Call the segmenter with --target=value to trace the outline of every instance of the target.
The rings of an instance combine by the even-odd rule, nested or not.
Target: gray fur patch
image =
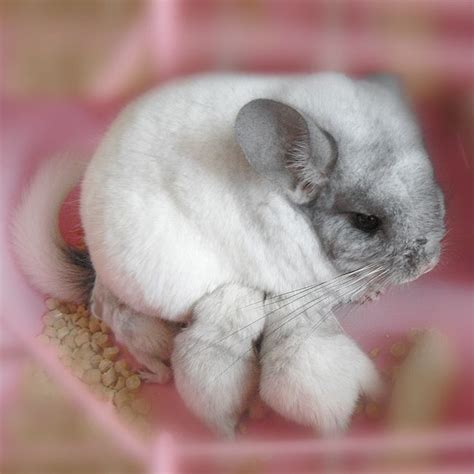
[[[89,254],[87,250],[81,250],[67,246],[62,246],[61,248],[62,254],[67,264],[68,271],[65,273],[64,277],[70,285],[75,287],[82,292],[82,301],[89,301],[95,281],[95,272]],[[72,265],[74,272],[70,271]]]
[[[292,107],[282,103],[267,99],[257,99],[248,103],[239,111],[235,124],[235,132],[236,138],[246,157],[257,173],[276,182],[284,188],[293,190],[299,188],[306,197],[306,201],[311,200],[326,183],[337,154],[335,147],[335,142],[330,136]]]

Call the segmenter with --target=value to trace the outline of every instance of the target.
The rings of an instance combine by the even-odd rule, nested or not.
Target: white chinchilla
[[[51,235],[59,201],[83,171],[62,161],[41,170],[19,209],[15,223],[16,248],[22,266],[42,290],[60,298],[73,299],[89,298],[95,275],[92,306],[97,315],[106,319],[133,353],[161,382],[169,378],[168,368],[160,361],[170,356],[178,390],[192,411],[218,432],[231,436],[257,387],[264,401],[284,416],[331,434],[347,425],[359,394],[376,390],[378,378],[372,363],[339,327],[331,311],[342,303],[359,300],[387,285],[415,279],[438,263],[444,228],[444,202],[414,118],[404,102],[399,88],[384,76],[359,81],[339,74],[275,76],[211,75],[186,78],[150,92],[127,107],[112,125],[88,166],[82,180],[81,213],[89,255],[67,249],[56,234]],[[177,322],[190,321],[171,345]],[[30,217],[40,211],[42,228],[33,228]],[[59,184],[48,186],[48,176],[55,172]],[[255,340],[262,338],[260,352],[254,349]],[[40,245],[30,241],[35,234]]]

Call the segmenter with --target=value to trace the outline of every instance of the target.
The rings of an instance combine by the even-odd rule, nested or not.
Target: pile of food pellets
[[[400,365],[406,357],[419,336],[423,334],[423,330],[412,329],[401,339],[393,343],[385,351],[379,347],[375,347],[369,351],[369,357],[375,361],[382,358],[384,359],[383,367],[380,371],[383,378],[390,386],[395,383],[397,375],[400,369]],[[359,401],[356,407],[355,415],[364,415],[367,419],[372,420],[380,419],[385,415],[386,407],[384,401],[380,401],[369,399],[364,399]],[[386,337],[389,338],[388,334]]]
[[[61,302],[50,298],[46,300],[47,312],[43,315],[44,328],[39,338],[42,342],[55,346],[60,360],[100,398],[110,401],[117,409],[123,419],[141,429],[145,430],[150,427],[146,419],[151,410],[151,405],[137,394],[142,383],[139,374],[130,368],[125,358],[120,357],[120,349],[114,344],[108,327],[101,321],[90,315],[88,310],[85,306]]]
[[[112,403],[123,420],[145,432],[150,430],[150,419],[151,405],[138,394],[142,381],[139,374],[129,366],[126,359],[122,356],[119,348],[115,345],[109,329],[104,323],[91,315],[85,306],[61,302],[49,297],[46,301],[47,312],[43,316],[44,326],[42,334],[38,336],[40,340],[55,347],[60,361],[77,377],[81,380],[99,397]],[[398,386],[416,386],[416,384],[396,384],[400,373],[410,373],[412,366],[417,365],[411,359],[418,360],[412,354],[417,354],[423,346],[431,346],[444,355],[443,344],[437,342],[439,338],[436,332],[413,329],[383,351],[380,347],[375,347],[369,352],[369,356],[383,366],[380,371],[388,383],[398,392],[402,392],[402,402],[392,400],[389,404],[397,407],[397,413],[402,412],[397,405],[406,406],[405,399],[414,398],[412,394],[406,395]],[[356,416],[362,416],[370,420],[386,418],[389,407],[386,400],[361,399],[356,408]],[[439,377],[431,370],[437,382]],[[431,411],[435,413],[438,408],[434,407]]]

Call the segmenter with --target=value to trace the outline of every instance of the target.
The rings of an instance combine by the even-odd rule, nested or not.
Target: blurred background
[[[392,72],[401,76],[408,91],[415,100],[436,106],[445,119],[445,124],[457,133],[467,158],[472,155],[474,97],[472,83],[474,72],[473,46],[474,4],[471,0],[8,0],[1,0],[0,7],[2,38],[2,98],[11,101],[72,99],[105,104],[121,103],[142,91],[176,75],[215,70],[268,72],[336,70],[358,75],[376,71]]]
[[[418,113],[439,180],[446,192],[448,205],[449,245],[442,265],[428,276],[428,283],[445,282],[472,293],[455,293],[448,288],[426,314],[427,321],[438,311],[449,312],[454,338],[462,334],[470,370],[472,366],[474,251],[473,177],[474,127],[474,4],[472,0],[31,0],[0,0],[1,56],[1,127],[0,131],[2,191],[6,193],[6,211],[0,218],[5,221],[19,193],[19,183],[25,180],[40,161],[58,151],[76,148],[89,155],[120,108],[139,93],[177,76],[207,71],[300,72],[335,70],[359,76],[374,72],[390,72],[399,75]],[[122,452],[112,446],[98,427],[78,420],[77,412],[50,384],[35,398],[30,371],[37,372],[37,366],[19,377],[15,370],[14,410],[19,421],[11,432],[2,422],[2,434],[15,441],[1,472],[22,473],[143,472],[144,467],[124,458]],[[52,446],[64,440],[63,419],[71,420],[67,430],[74,444],[88,446],[86,450],[74,451],[70,446],[54,456],[37,448],[37,441],[47,438]],[[220,464],[217,473],[267,473],[260,461],[252,458],[242,463]],[[459,411],[457,421],[473,425],[472,398],[474,391],[471,372]],[[6,368],[11,358],[0,346],[2,358],[2,396],[6,391]],[[271,426],[284,438],[285,433],[308,434],[277,423]],[[404,309],[415,308],[421,291],[415,288]],[[401,310],[393,305],[381,308],[387,314]],[[175,403],[171,389],[165,389],[171,405]],[[456,324],[456,312],[465,318]],[[200,436],[198,427],[189,436]]]
[[[472,107],[472,93],[469,89],[473,72],[472,44],[473,34],[473,2],[467,0],[152,0],[1,0],[4,66],[4,95],[14,98],[51,97],[79,97],[107,100],[134,93],[172,75],[211,70],[296,71],[336,70],[360,74],[375,70],[392,71],[403,76],[410,88],[420,94],[441,97],[456,92],[453,102],[464,102],[466,114]]]

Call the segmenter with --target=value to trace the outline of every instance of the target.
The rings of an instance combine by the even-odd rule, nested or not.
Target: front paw
[[[215,431],[227,437],[233,437],[250,399],[255,393],[258,381],[258,364],[252,341],[258,338],[263,328],[263,310],[261,306],[249,311],[249,305],[262,300],[262,294],[255,290],[234,284],[228,284],[220,287],[203,297],[194,307],[192,320],[188,327],[177,335],[171,361],[176,387],[189,409]]]
[[[219,435],[229,438],[234,437],[250,397],[256,390],[258,378],[258,371],[257,362],[252,350],[235,352],[231,347],[217,344],[213,341],[196,335],[197,331],[195,323],[176,337],[174,349],[171,360],[176,387],[187,407],[208,426]]]
[[[372,362],[359,348],[354,342],[342,333],[325,337],[310,335],[306,332],[290,336],[281,341],[272,338],[264,343],[262,350],[262,359],[260,395],[264,401],[276,411],[287,418],[302,424],[311,426],[324,435],[330,435],[346,430],[360,394],[376,395],[380,388],[380,379]]]

